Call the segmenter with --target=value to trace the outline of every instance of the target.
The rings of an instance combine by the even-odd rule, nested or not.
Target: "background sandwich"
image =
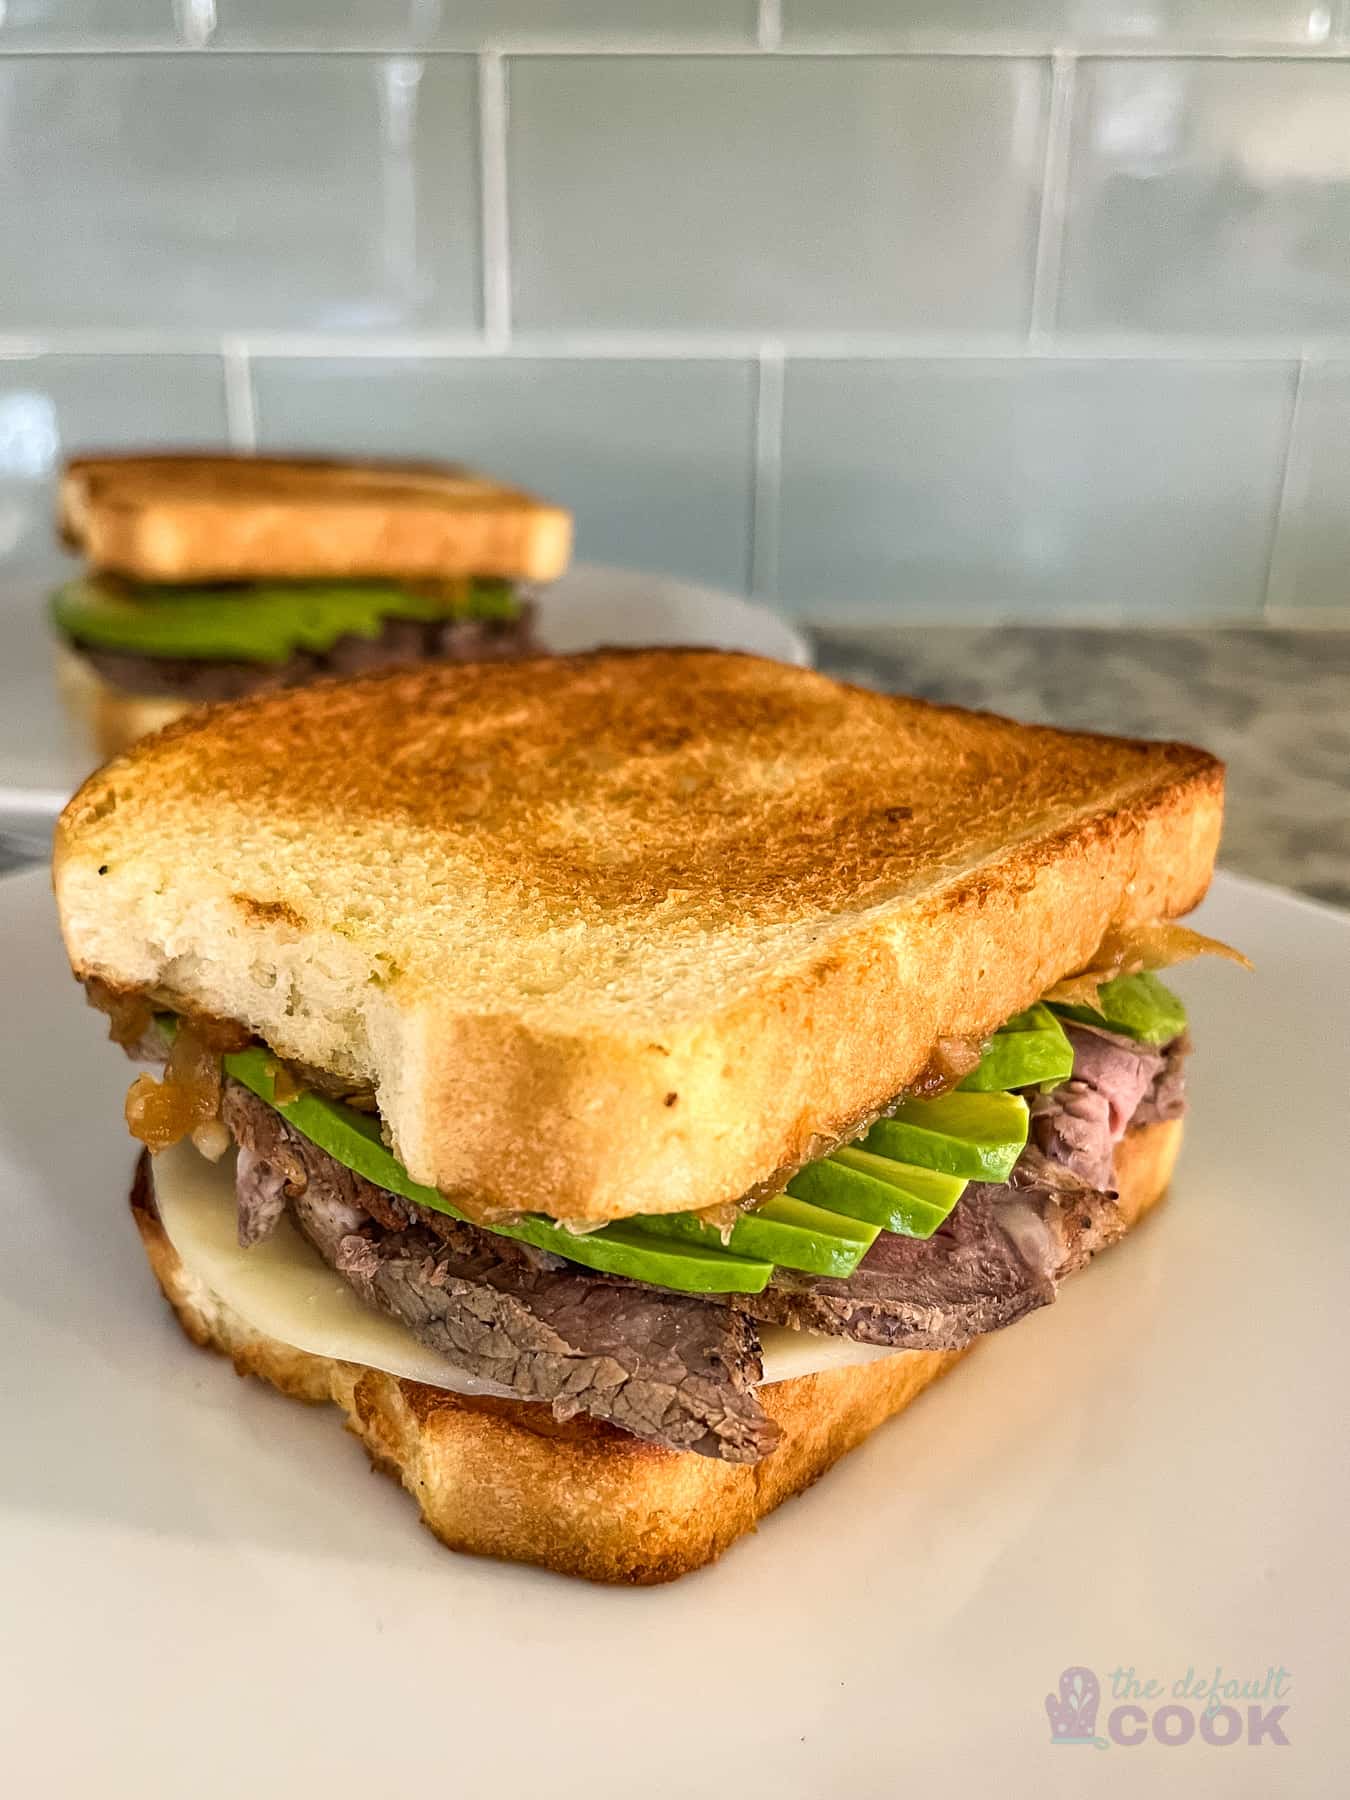
[[[445,1542],[607,1580],[659,1581],[705,1562],[917,1394],[980,1337],[1026,1316],[1162,1196],[1179,1144],[1186,1017],[1150,969],[1213,945],[1172,922],[1205,892],[1221,827],[1222,767],[1198,749],[1062,733],[850,689],[809,673],[716,652],[644,652],[469,670],[430,668],[242,702],[148,740],[85,784],[58,828],[55,881],[70,961],[124,1046],[168,1061],[132,1083],[127,1119],[157,1160],[143,1163],[132,1204],[154,1269],[188,1332],[291,1394],[338,1401],[380,1465],[400,1475]]]
[[[102,756],[180,715],[192,704],[298,685],[320,674],[341,674],[428,660],[477,661],[536,653],[527,587],[561,575],[570,555],[571,519],[565,510],[465,470],[445,465],[217,455],[85,456],[68,463],[59,490],[59,532],[91,565],[87,574],[64,585],[53,598],[63,691]]]

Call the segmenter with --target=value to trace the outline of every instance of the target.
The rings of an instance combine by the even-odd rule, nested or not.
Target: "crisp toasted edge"
[[[455,465],[354,459],[168,453],[141,457],[85,456],[68,462],[58,488],[57,529],[64,541],[83,552],[94,568],[139,581],[181,583],[266,579],[430,579],[471,576],[546,582],[558,578],[570,561],[573,519],[567,509]],[[230,487],[240,470],[332,473],[332,492],[312,495],[239,493]],[[190,471],[219,480],[219,491],[181,492],[155,488],[156,471]],[[467,477],[484,482],[482,503],[448,508],[436,484]],[[367,486],[344,485],[344,477],[364,475],[410,484],[382,500]],[[427,498],[419,503],[416,484],[424,486]]]
[[[525,1562],[599,1582],[642,1585],[665,1582],[710,1563],[783,1501],[799,1493],[956,1363],[967,1351],[898,1352],[881,1360],[772,1384],[760,1390],[766,1410],[782,1429],[780,1446],[758,1466],[735,1465],[647,1445],[606,1425],[579,1419],[558,1425],[545,1405],[457,1396],[367,1368],[303,1352],[257,1332],[184,1268],[155,1213],[149,1159],[142,1155],[130,1203],[151,1267],[182,1328],[196,1344],[229,1355],[238,1374],[258,1376],[294,1399],[337,1404],[376,1468],[403,1482],[433,1535],[454,1550]],[[1120,1208],[1131,1226],[1163,1198],[1180,1146],[1183,1125],[1178,1121],[1132,1129],[1118,1147],[1115,1166]]]

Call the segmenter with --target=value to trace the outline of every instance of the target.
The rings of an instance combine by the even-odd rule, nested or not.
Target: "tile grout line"
[[[755,397],[754,459],[752,493],[750,590],[753,595],[772,598],[777,594],[779,575],[785,370],[785,358],[782,343],[765,340],[758,353]]]
[[[782,47],[783,33],[783,19],[782,0],[758,0],[756,28],[756,40],[759,50],[769,52],[777,51]]]
[[[234,449],[251,452],[257,449],[257,422],[250,353],[242,340],[235,336],[225,336],[221,346],[227,431],[230,444]]]
[[[477,56],[477,84],[479,143],[480,217],[480,252],[482,264],[482,319],[486,350],[502,350],[510,343],[512,296],[511,281],[507,145],[507,75],[502,53],[490,49]]]
[[[959,60],[1048,58],[1064,47],[1051,33],[982,38],[974,34],[881,34],[802,39],[776,44],[672,35],[600,40],[559,36],[483,39],[436,45],[397,41],[323,44],[194,45],[143,40],[81,44],[0,44],[0,61],[95,60],[208,56],[211,61],[246,61],[263,57],[375,59],[406,55],[426,60],[476,57],[485,54],[513,57],[580,57],[604,60],[644,57],[756,58],[764,48],[800,60],[862,57]],[[1086,35],[1073,43],[1074,57],[1125,61],[1342,62],[1350,58],[1350,21],[1334,28],[1322,43],[1264,41],[1208,43],[1162,36],[1147,43]],[[760,0],[772,12],[780,12],[778,0]],[[1348,19],[1343,0],[1340,18]]]
[[[1077,57],[1058,50],[1052,60],[1052,82],[1047,126],[1028,338],[1033,345],[1041,345],[1053,335],[1057,321],[1067,207],[1072,127],[1077,75]]]
[[[1261,615],[1267,622],[1275,611],[1288,609],[1295,603],[1286,597],[1294,582],[1285,575],[1289,566],[1296,581],[1298,552],[1305,508],[1307,482],[1301,450],[1307,372],[1319,359],[1304,353],[1299,362],[1290,414],[1283,466],[1271,534]]]
[[[1115,362],[1219,364],[1296,363],[1302,358],[1350,361],[1350,335],[1280,339],[1262,336],[1205,338],[1184,336],[1074,335],[1037,343],[1012,333],[974,333],[958,336],[916,333],[800,332],[777,336],[771,341],[791,357],[937,363],[971,361]],[[405,357],[490,358],[672,360],[742,360],[756,357],[765,339],[754,331],[570,331],[513,333],[506,344],[494,345],[481,332],[427,331],[351,333],[264,328],[232,332],[229,338],[254,360],[267,357],[376,359]],[[162,329],[116,328],[0,332],[0,361],[49,355],[181,357],[221,354],[221,335],[209,332],[168,337]]]

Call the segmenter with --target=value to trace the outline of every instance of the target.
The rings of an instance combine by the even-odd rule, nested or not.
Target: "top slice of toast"
[[[246,1025],[282,1055],[373,1086],[395,1147],[413,1175],[480,1206],[527,1208],[581,1221],[737,1199],[849,1134],[920,1072],[942,1036],[984,1035],[1090,959],[1108,928],[1185,912],[1210,880],[1221,822],[1223,766],[1190,747],[1067,733],[847,687],[807,671],[714,651],[641,651],[463,669],[440,665],[217,707],[137,745],[86,783],[59,822],[54,879],[75,972]]]
[[[547,581],[563,573],[570,555],[572,526],[568,511],[453,465],[248,456],[166,454],[76,457],[67,464],[58,492],[58,528],[65,541],[83,551],[95,568],[146,582],[203,582],[269,579],[435,579],[468,576]]]

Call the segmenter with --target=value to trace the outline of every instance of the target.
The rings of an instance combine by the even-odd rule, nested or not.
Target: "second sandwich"
[[[65,542],[85,555],[89,570],[57,590],[51,610],[60,642],[59,674],[65,698],[101,758],[200,703],[301,685],[316,677],[432,660],[485,662],[535,653],[530,588],[562,575],[571,551],[571,519],[566,510],[467,470],[448,465],[248,456],[164,454],[82,457],[69,462],[60,487],[58,527]]]

